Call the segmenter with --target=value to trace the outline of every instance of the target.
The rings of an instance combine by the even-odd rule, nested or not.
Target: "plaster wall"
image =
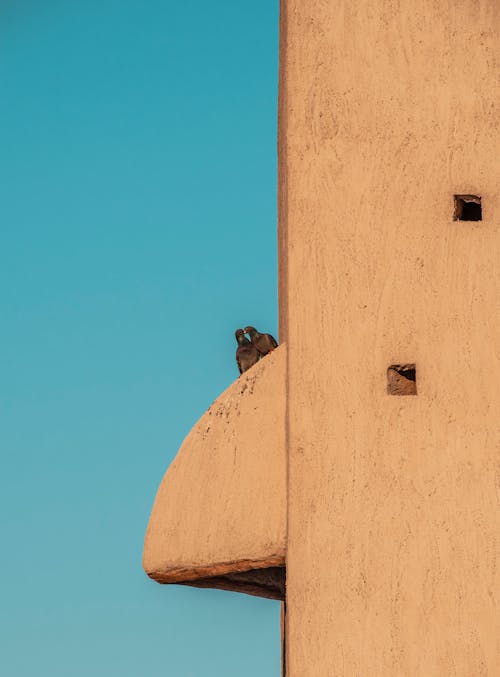
[[[280,119],[280,332],[288,343],[288,515],[286,644],[288,677],[497,677],[500,673],[500,241],[497,82],[499,7],[497,0],[284,0],[282,7]],[[389,396],[386,391],[386,369],[393,363],[417,365],[417,396]],[[453,222],[455,192],[482,196],[482,222]]]
[[[282,575],[285,559],[286,507],[285,396],[286,345],[281,345],[235,381],[213,404],[191,430],[163,479],[156,496],[145,539],[143,561],[144,567],[149,576],[162,583],[189,583],[203,587],[231,589],[274,598],[282,598]]]

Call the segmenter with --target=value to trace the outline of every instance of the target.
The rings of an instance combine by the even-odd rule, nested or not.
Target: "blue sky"
[[[276,191],[276,142],[278,2],[257,1],[86,0],[82,2],[7,0],[0,5],[0,421],[1,464],[0,511],[2,540],[0,625],[2,674],[12,677],[277,677],[279,673],[279,603],[245,595],[154,584],[141,569],[142,541],[157,486],[187,432],[213,400],[236,378],[234,329],[248,323],[277,334]]]

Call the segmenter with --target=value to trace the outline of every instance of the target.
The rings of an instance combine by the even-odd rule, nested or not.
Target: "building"
[[[144,563],[147,573],[158,581],[227,588],[282,599],[286,591],[286,677],[498,677],[500,671],[500,248],[497,57],[500,5],[494,0],[283,0],[281,18],[279,137],[279,242],[280,347],[232,384],[191,431],[160,487],[146,537]]]

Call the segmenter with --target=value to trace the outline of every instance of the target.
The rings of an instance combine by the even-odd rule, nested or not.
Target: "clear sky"
[[[186,434],[214,399],[236,378],[234,329],[247,323],[277,333],[276,206],[276,144],[278,0],[183,0],[22,0],[0,2],[0,512],[2,545],[0,561],[0,672],[11,677],[279,677],[279,603],[234,593],[159,585],[146,578],[141,566],[143,536],[157,486]]]

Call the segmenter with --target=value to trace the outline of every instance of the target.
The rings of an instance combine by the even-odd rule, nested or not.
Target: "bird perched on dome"
[[[243,330],[238,328],[235,332],[235,337],[237,341],[238,345],[236,352],[236,360],[240,375],[254,365],[261,358],[258,349],[247,339]]]
[[[249,335],[251,343],[259,352],[260,356],[265,356],[279,345],[272,335],[258,332],[253,326],[245,326],[244,332]]]

